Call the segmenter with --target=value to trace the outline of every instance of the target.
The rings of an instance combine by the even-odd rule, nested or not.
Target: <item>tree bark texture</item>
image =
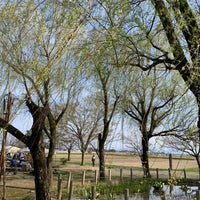
[[[33,162],[35,181],[36,200],[50,200],[51,198],[50,187],[51,189],[51,162],[52,160],[51,155],[53,155],[52,150],[53,146],[54,147],[53,143],[50,143],[49,151],[48,156],[46,156],[45,151],[44,139],[43,137],[45,124],[45,120],[48,114],[47,110],[46,108],[42,108],[36,105],[31,99],[27,99],[27,100],[26,104],[33,118],[33,124],[31,130],[31,135],[29,138],[27,145],[29,148],[32,156]]]
[[[146,177],[150,178],[151,176],[149,166],[149,159],[148,155],[149,147],[149,142],[148,137],[144,136],[143,135],[142,142],[142,153],[141,157],[142,165],[144,172],[144,177]]]
[[[50,190],[51,182],[51,168],[47,166],[45,151],[41,142],[42,141],[38,141],[38,145],[33,146],[31,149],[31,155],[32,153],[34,172],[35,182],[36,200],[50,200],[51,198]]]
[[[68,149],[68,161],[72,160],[71,159],[71,149]]]
[[[104,148],[105,142],[103,139],[101,134],[100,133],[98,138],[99,146],[99,169],[100,181],[104,181],[105,179],[105,152]]]
[[[83,149],[81,152],[81,165],[84,166],[85,164],[85,151]]]
[[[99,151],[99,164],[100,162],[99,167],[100,181],[104,181],[105,179],[105,153],[104,148],[101,148]]]
[[[183,35],[188,48],[188,53],[191,59],[191,62],[189,62],[184,52],[182,47],[173,22],[172,21],[170,14],[163,0],[152,0],[152,1],[160,19],[167,37],[169,43],[172,48],[172,52],[174,56],[173,63],[175,67],[175,70],[178,70],[183,79],[189,88],[196,98],[199,109],[200,110],[200,65],[199,67],[200,59],[200,47],[199,43],[200,39],[200,30],[196,19],[187,1],[188,0],[183,0],[171,1],[171,4],[174,3],[176,4],[173,7],[174,12],[179,14],[180,17],[176,17],[175,13],[176,22],[180,24],[179,20],[184,20],[180,22],[182,25],[179,29]],[[198,117],[198,121],[197,126],[200,130],[200,111]]]

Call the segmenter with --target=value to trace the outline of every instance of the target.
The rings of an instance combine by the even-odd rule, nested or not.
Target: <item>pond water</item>
[[[162,190],[163,191],[156,192],[153,187],[150,189],[149,194],[136,194],[130,195],[130,196],[129,200],[189,200],[194,199],[195,196],[196,198],[196,192],[198,189],[198,187],[194,186],[189,186],[187,187],[187,191],[185,191],[185,187],[183,190],[181,186],[175,186],[171,187],[167,185],[165,185]],[[117,197],[116,196],[115,200],[124,200],[124,195],[122,195]]]
[[[191,200],[195,199],[198,188],[197,186],[188,186],[185,188],[184,188],[180,186],[173,186],[165,185],[162,190],[158,192],[152,187],[151,188],[149,192],[150,193],[136,193],[132,195],[129,196],[129,200]],[[100,196],[99,200],[123,200],[125,199],[124,194],[120,195],[117,195],[119,196],[114,195],[114,198],[102,197]],[[88,200],[88,198],[80,197],[82,198],[74,198],[77,200]]]

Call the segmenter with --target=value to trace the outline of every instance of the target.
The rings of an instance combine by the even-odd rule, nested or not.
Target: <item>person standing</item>
[[[94,168],[95,165],[95,155],[93,153],[92,160],[92,164]]]

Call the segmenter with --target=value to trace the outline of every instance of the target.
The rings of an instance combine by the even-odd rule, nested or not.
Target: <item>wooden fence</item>
[[[62,185],[66,185],[69,196],[68,200],[72,200],[73,188],[73,184],[75,183],[79,183],[83,185],[89,183],[93,183],[91,187],[92,195],[93,199],[95,199],[96,193],[96,186],[95,186],[98,182],[99,178],[99,174],[98,170],[88,170],[86,171],[68,171],[67,174],[62,171],[61,172],[66,175],[63,175],[63,177],[60,173],[58,177],[58,182],[57,193],[58,191],[57,200],[61,200],[62,196]],[[143,169],[139,168],[122,168],[120,169],[108,169],[106,175],[106,181],[122,181],[133,180],[136,178],[143,178],[144,173]],[[151,175],[153,179],[164,178],[171,178],[173,177],[177,179],[183,179],[190,178],[195,180],[199,180],[199,174],[197,173],[191,173],[184,169],[182,170],[173,170],[169,169],[165,170],[156,168],[158,169],[151,170]],[[127,200],[129,199],[129,191],[127,190],[125,191],[124,192],[124,199]],[[200,193],[198,190],[197,193],[197,200],[200,200]]]
[[[144,178],[144,170],[141,168],[122,168],[120,169],[110,169],[106,170],[106,181],[112,181],[116,180],[120,181],[127,180],[132,180],[136,178]],[[187,169],[179,170],[164,169],[160,169],[156,168],[158,169],[152,169],[150,172],[153,179],[171,178],[172,177],[179,179],[190,179],[199,180],[199,173],[197,172],[192,172],[185,170]],[[75,170],[73,171],[60,171],[60,173],[65,174],[65,179],[67,179],[84,184],[86,182],[93,182],[97,183],[99,179],[99,171],[97,170],[89,170],[81,171]],[[59,170],[55,170],[58,172],[59,174]]]

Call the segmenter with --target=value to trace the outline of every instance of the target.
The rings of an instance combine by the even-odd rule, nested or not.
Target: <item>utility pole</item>
[[[3,137],[1,153],[1,168],[0,179],[1,181],[1,176],[3,173],[3,195],[2,200],[6,200],[6,164],[5,160],[6,156],[6,148],[7,136],[7,132],[6,127],[3,131]],[[9,122],[10,115],[11,111],[12,103],[13,105],[13,100],[10,92],[4,97],[3,104],[3,116],[6,122]]]

